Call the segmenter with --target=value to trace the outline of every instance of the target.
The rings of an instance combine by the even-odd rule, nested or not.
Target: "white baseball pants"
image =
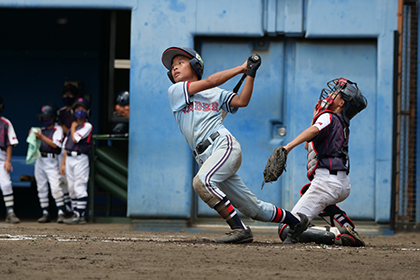
[[[90,168],[89,165],[89,157],[85,154],[75,156],[71,156],[67,155],[66,160],[65,170],[68,188],[69,190],[69,194],[72,199],[77,199],[88,196],[87,189],[88,185],[89,173]]]
[[[306,215],[311,220],[320,214],[327,206],[341,202],[345,200],[349,196],[351,187],[350,180],[345,171],[338,171],[336,175],[330,174],[329,169],[319,168],[315,170],[314,180],[313,179],[309,188],[299,200],[291,211],[293,213],[301,213]]]

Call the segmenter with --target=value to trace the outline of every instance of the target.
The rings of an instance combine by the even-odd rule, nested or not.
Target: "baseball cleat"
[[[73,216],[67,219],[64,219],[64,223],[69,225],[86,224],[86,222],[84,218],[85,217],[80,217],[78,214],[74,213]]]
[[[297,213],[299,216],[301,221],[293,227],[290,226],[290,228],[287,234],[286,238],[283,242],[283,244],[294,244],[299,242],[299,238],[302,233],[307,229],[310,223],[308,217],[305,215],[301,213]]]
[[[64,223],[65,217],[65,215],[63,214],[59,214],[57,218],[57,223]]]
[[[49,214],[43,214],[43,216],[37,220],[39,223],[47,223],[51,222],[51,218],[50,218]]]
[[[341,235],[337,238],[340,242],[341,240],[341,245],[346,246],[362,247],[366,245],[364,242],[361,238],[356,231],[355,231],[348,225],[344,225],[341,229],[340,231]]]
[[[16,216],[14,212],[9,212],[7,216],[5,222],[9,223],[16,224],[20,222],[19,218]]]
[[[251,227],[246,227],[246,229],[235,229],[227,233],[223,236],[215,239],[215,242],[220,243],[229,243],[234,244],[249,243],[253,241],[253,234],[250,228]]]

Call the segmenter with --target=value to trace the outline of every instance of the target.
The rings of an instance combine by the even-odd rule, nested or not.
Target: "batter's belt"
[[[215,132],[207,139],[198,144],[193,152],[193,156],[195,157],[198,155],[202,154],[215,140],[220,135],[219,132]]]

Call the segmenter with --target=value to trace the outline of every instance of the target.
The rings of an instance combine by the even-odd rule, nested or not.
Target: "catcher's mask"
[[[320,107],[323,109],[327,109],[334,101],[337,95],[340,94],[341,97],[345,102],[343,109],[343,116],[345,120],[348,124],[353,117],[367,107],[367,99],[363,96],[356,83],[351,82],[351,81],[341,77],[341,78],[334,79],[328,82],[327,85],[328,88],[324,88],[321,92],[319,100],[320,100]]]
[[[190,48],[186,47],[170,47],[163,52],[162,57],[162,62],[168,70],[167,74],[170,80],[175,83],[174,79],[171,72],[172,66],[172,62],[174,57],[180,55],[190,58],[189,62],[192,68],[195,72],[197,74],[198,80],[201,80],[203,73],[204,67],[204,63],[200,55],[194,50]]]

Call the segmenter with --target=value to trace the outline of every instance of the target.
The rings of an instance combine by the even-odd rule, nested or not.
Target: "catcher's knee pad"
[[[330,245],[335,244],[336,236],[340,234],[339,230],[335,227],[326,226],[322,227],[311,226],[307,230],[302,233],[298,239],[299,242],[304,243],[309,243],[313,242],[317,244],[321,244]],[[286,239],[287,234],[289,230],[289,226],[285,224],[280,224],[279,227],[278,232],[280,240],[283,241]]]
[[[220,202],[221,199],[211,194],[208,190],[205,185],[199,177],[199,175],[196,175],[193,180],[193,187],[195,191],[198,195],[209,207],[213,208],[216,204]]]

